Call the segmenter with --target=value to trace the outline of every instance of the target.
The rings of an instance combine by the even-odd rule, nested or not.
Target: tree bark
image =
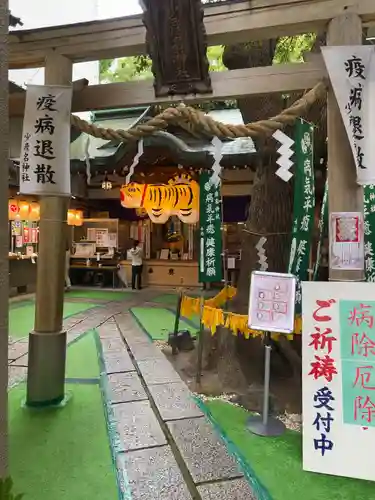
[[[258,267],[256,263],[258,259],[255,246],[260,237],[258,233],[271,232],[276,223],[280,222],[280,217],[273,219],[278,208],[274,196],[280,197],[275,191],[271,196],[273,184],[270,180],[273,172],[269,160],[263,157],[264,142],[261,140],[256,142],[256,147],[259,155],[257,168],[252,193],[252,199],[247,224],[242,236],[242,256],[236,297],[230,306],[231,310],[239,313],[246,314],[249,294],[249,288],[251,271]],[[217,370],[224,387],[233,388],[238,392],[245,392],[248,384],[241,360],[244,356],[239,356],[240,341],[224,328],[220,328],[218,333],[217,352]],[[250,67],[268,66],[272,64],[277,40],[267,40],[265,41],[255,42],[226,47],[223,56],[223,61],[229,70]],[[238,105],[240,109],[245,123],[262,119],[277,114],[283,104],[279,95],[268,96],[259,96],[238,100]],[[259,340],[247,341],[246,349],[251,349],[256,358],[262,360],[262,350]],[[270,250],[274,246],[273,254],[280,260],[280,253],[277,249],[277,238],[271,241]],[[286,196],[283,192],[284,187],[280,181],[276,185],[276,190],[281,190],[280,201]],[[285,211],[289,210],[287,205]]]

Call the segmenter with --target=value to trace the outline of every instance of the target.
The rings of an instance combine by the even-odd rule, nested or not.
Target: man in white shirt
[[[134,240],[133,247],[130,251],[131,258],[132,262],[132,288],[133,290],[137,287],[140,291],[141,287],[141,280],[143,267],[142,252],[142,248],[140,245],[138,240]]]

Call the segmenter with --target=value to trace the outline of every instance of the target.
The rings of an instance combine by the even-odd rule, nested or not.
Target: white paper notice
[[[295,295],[296,289],[296,280],[295,276],[289,274],[273,273],[254,271],[251,278],[249,306],[249,328],[271,332],[290,333],[294,332]]]
[[[342,269],[351,270],[364,270],[364,244],[363,221],[363,215],[359,212],[335,212],[330,214],[330,268],[334,270]]]
[[[303,321],[302,342],[303,368],[303,469],[308,471],[375,481],[375,470],[372,459],[375,440],[375,288],[373,283],[335,282],[322,283],[316,282],[302,282]]]
[[[62,86],[46,86],[28,85],[27,89],[23,127],[22,144],[20,158],[20,193],[25,194],[59,196],[71,196],[70,152],[70,118],[72,95],[72,87]]]
[[[96,232],[96,245],[99,247],[107,247],[109,246],[108,229],[104,228],[105,229],[97,229]]]

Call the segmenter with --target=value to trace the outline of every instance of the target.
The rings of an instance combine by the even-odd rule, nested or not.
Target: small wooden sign
[[[147,33],[146,40],[148,51],[153,63],[152,68],[154,79],[155,96],[160,97],[171,95],[182,95],[212,92],[211,81],[209,73],[209,64],[206,53],[207,49],[206,34],[203,18],[204,12],[201,0],[144,0],[145,11],[143,18]]]

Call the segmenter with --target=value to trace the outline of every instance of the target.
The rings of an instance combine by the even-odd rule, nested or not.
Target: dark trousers
[[[141,289],[141,281],[142,275],[143,265],[137,265],[139,266],[133,265],[132,268],[132,289],[135,289],[136,287],[139,289]]]

